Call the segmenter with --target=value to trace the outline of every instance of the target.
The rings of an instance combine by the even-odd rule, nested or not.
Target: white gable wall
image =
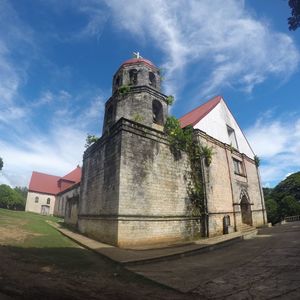
[[[36,192],[28,191],[25,210],[26,211],[38,213],[42,213],[41,212],[42,205],[47,205],[50,207],[49,210],[49,214],[53,216],[53,212],[55,204],[55,196],[53,195],[45,194]],[[47,204],[47,199],[50,198],[50,204]],[[38,202],[35,202],[35,198],[38,197]]]
[[[254,154],[246,139],[234,118],[224,101],[223,102],[223,98],[218,105],[213,109],[201,120],[194,126],[195,129],[199,129],[203,131],[214,138],[226,144],[230,144],[230,142],[227,129],[227,125],[234,129],[237,141],[238,147],[239,152],[244,154],[253,159],[254,158]]]

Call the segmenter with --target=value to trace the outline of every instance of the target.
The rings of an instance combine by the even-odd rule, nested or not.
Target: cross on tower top
[[[143,58],[140,54],[139,52],[133,52],[133,53],[134,58],[141,59],[139,58]]]

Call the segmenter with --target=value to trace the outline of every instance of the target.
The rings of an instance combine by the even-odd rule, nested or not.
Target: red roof
[[[179,119],[182,128],[183,128],[189,125],[195,126],[198,122],[208,114],[213,108],[217,106],[217,104],[221,102],[222,97],[220,96],[216,96],[205,103],[196,108]]]
[[[76,168],[69,173],[60,179],[71,181],[75,183],[76,183],[80,182],[81,178],[81,167],[77,166]]]
[[[55,195],[64,190],[77,183],[81,181],[81,167],[77,166],[76,168],[69,173],[63,177],[56,176],[38,172],[33,171],[29,185],[29,191],[42,193]]]
[[[57,183],[60,178],[61,177],[46,174],[38,172],[33,171],[32,174],[29,186],[29,191],[37,192],[55,195],[59,192],[59,188]]]
[[[133,59],[129,59],[122,63],[122,67],[124,65],[131,64],[142,63],[140,62],[144,63],[153,68],[157,68],[151,61],[143,58],[131,58]]]

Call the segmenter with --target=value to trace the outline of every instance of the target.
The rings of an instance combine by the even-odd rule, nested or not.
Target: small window
[[[233,158],[234,170],[235,174],[242,175],[244,176],[245,174],[243,165],[242,161],[236,160],[238,159]]]
[[[227,125],[227,130],[229,138],[229,142],[231,145],[233,147],[238,150],[238,146],[236,137],[234,129]]]
[[[156,86],[156,78],[154,73],[153,72],[149,72],[149,85],[155,88]]]
[[[38,203],[39,201],[39,197],[36,196],[35,199],[35,203]]]
[[[137,79],[138,71],[135,69],[131,69],[129,72],[130,81],[130,85],[137,85],[137,81],[138,83]]]
[[[47,198],[47,204],[50,204],[51,199],[49,198]]]

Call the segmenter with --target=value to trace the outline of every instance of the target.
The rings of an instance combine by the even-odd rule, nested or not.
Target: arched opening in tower
[[[138,81],[137,74],[138,76],[138,71],[136,69],[132,69],[129,71],[130,85],[137,85]]]
[[[155,88],[156,88],[156,78],[154,73],[153,72],[149,72],[149,85]]]
[[[152,104],[153,122],[159,125],[163,125],[163,108],[161,103],[157,100],[153,100]]]

